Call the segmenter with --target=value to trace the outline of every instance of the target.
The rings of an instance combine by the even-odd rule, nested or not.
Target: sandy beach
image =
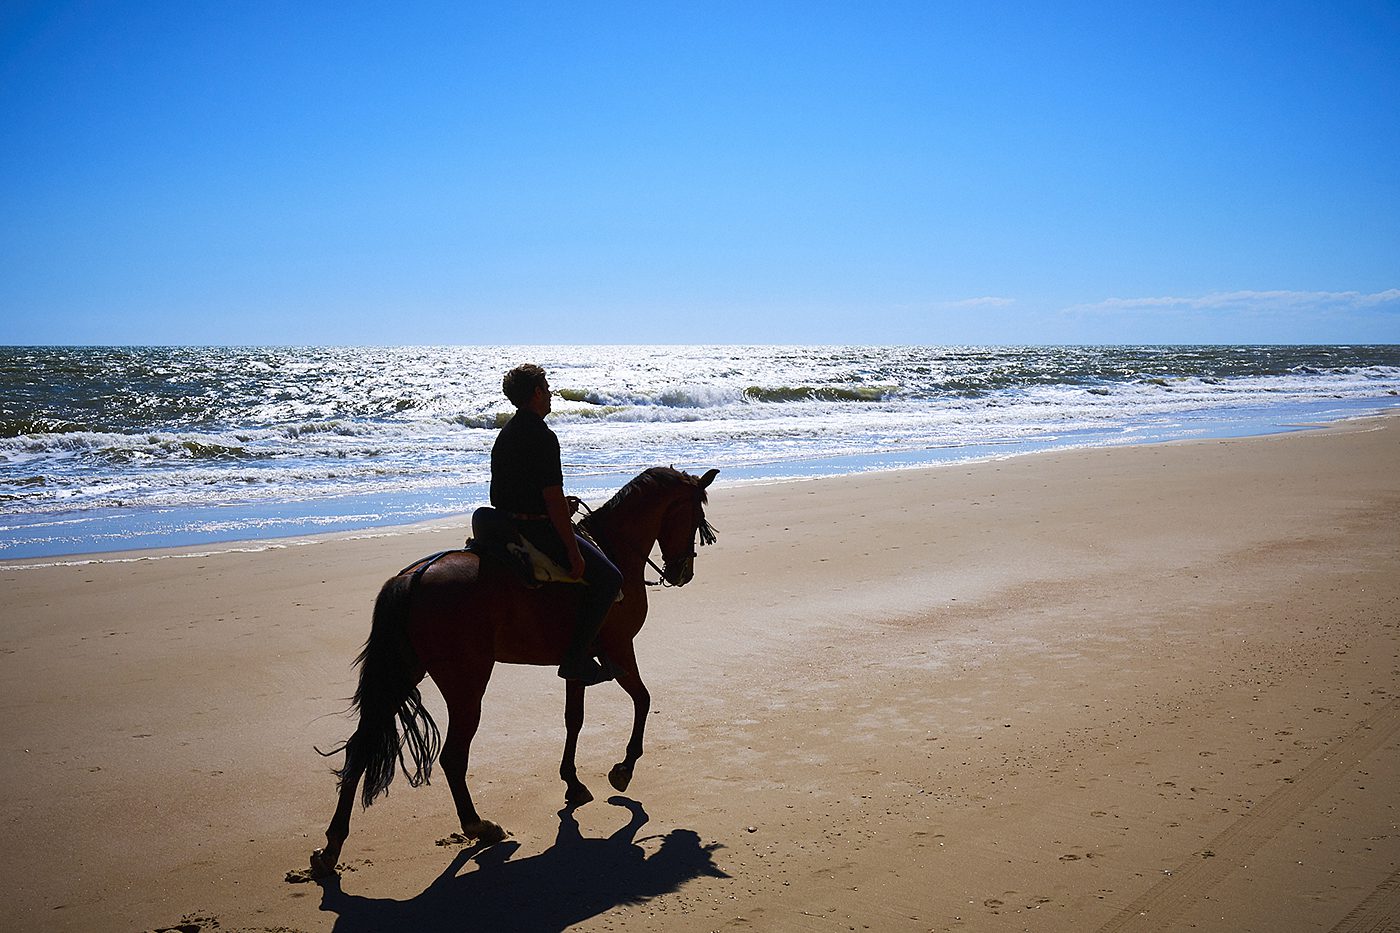
[[[1400,421],[1390,416],[1283,435],[1030,455],[996,462],[763,486],[713,487],[709,515],[721,538],[701,553],[692,585],[656,592],[637,650],[653,700],[646,755],[626,796],[612,796],[605,775],[627,742],[631,704],[613,684],[591,689],[578,765],[598,800],[561,813],[562,684],[551,669],[498,666],[486,698],[469,774],[478,807],[514,835],[487,850],[435,845],[457,827],[446,783],[413,789],[402,779],[372,809],[356,811],[338,883],[288,883],[322,838],[335,801],[329,761],[316,755],[350,733],[344,710],[375,593],[385,578],[416,558],[461,542],[461,522],[241,549],[207,548],[1,565],[4,823],[2,929],[139,931],[602,930],[944,931],[1378,930],[1400,920]],[[440,697],[426,685],[431,708],[445,726]]]

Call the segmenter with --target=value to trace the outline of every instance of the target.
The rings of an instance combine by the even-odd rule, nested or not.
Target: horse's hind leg
[[[635,764],[642,755],[646,719],[650,705],[650,695],[638,672],[633,646],[628,642],[625,647],[609,652],[609,658],[619,670],[617,681],[634,701],[634,724],[624,760],[613,767],[608,775],[611,785],[620,792],[626,790],[632,778]]]
[[[584,805],[594,799],[593,795],[577,776],[575,757],[578,737],[584,721],[584,709],[585,687],[581,681],[566,681],[566,703],[565,712],[566,740],[560,767],[560,776],[567,784],[565,802],[568,807],[576,807]]]
[[[452,793],[463,835],[474,838],[481,844],[486,845],[501,841],[506,834],[503,828],[494,822],[482,819],[474,806],[466,781],[471,744],[480,721],[481,701],[490,672],[489,664],[483,674],[467,685],[446,685],[438,681],[448,705],[449,726],[439,761]]]
[[[313,852],[310,860],[311,876],[319,878],[334,875],[342,848],[348,836],[353,805],[364,769],[362,763],[346,772],[341,782],[336,810],[326,832],[326,846]]]

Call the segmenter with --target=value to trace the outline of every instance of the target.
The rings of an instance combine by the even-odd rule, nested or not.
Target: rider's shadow
[[[702,876],[729,877],[712,862],[717,844],[704,846],[692,830],[672,830],[650,855],[633,840],[649,818],[639,802],[616,795],[607,802],[630,810],[631,821],[607,838],[584,838],[570,810],[560,811],[560,830],[552,848],[526,859],[510,860],[520,844],[508,841],[483,849],[463,849],[428,888],[410,900],[375,899],[344,893],[336,877],[323,882],[321,909],[339,914],[334,933],[355,933],[398,929],[420,931],[510,930],[525,933],[554,933],[620,905],[633,904],[679,889],[684,883]],[[457,875],[471,859],[477,863],[476,870]]]

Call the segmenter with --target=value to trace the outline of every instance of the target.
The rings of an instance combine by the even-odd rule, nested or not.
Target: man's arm
[[[565,498],[562,486],[549,486],[542,490],[547,513],[552,524],[563,543],[569,563],[569,571],[574,578],[582,578],[584,571],[584,562],[573,531],[570,508]]]

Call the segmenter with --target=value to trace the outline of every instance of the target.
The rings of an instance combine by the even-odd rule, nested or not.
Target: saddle
[[[490,541],[472,537],[466,539],[464,550],[501,563],[510,569],[527,588],[535,589],[549,583],[578,583],[582,580],[570,576],[567,570],[520,535],[516,534],[501,541]]]
[[[482,507],[473,515],[474,536],[466,539],[465,550],[499,561],[512,570],[526,588],[535,589],[547,584],[578,584],[586,582],[572,575],[569,570],[526,538],[496,510]],[[575,533],[593,540],[581,527],[574,525]],[[620,590],[617,599],[621,601],[622,595]]]

